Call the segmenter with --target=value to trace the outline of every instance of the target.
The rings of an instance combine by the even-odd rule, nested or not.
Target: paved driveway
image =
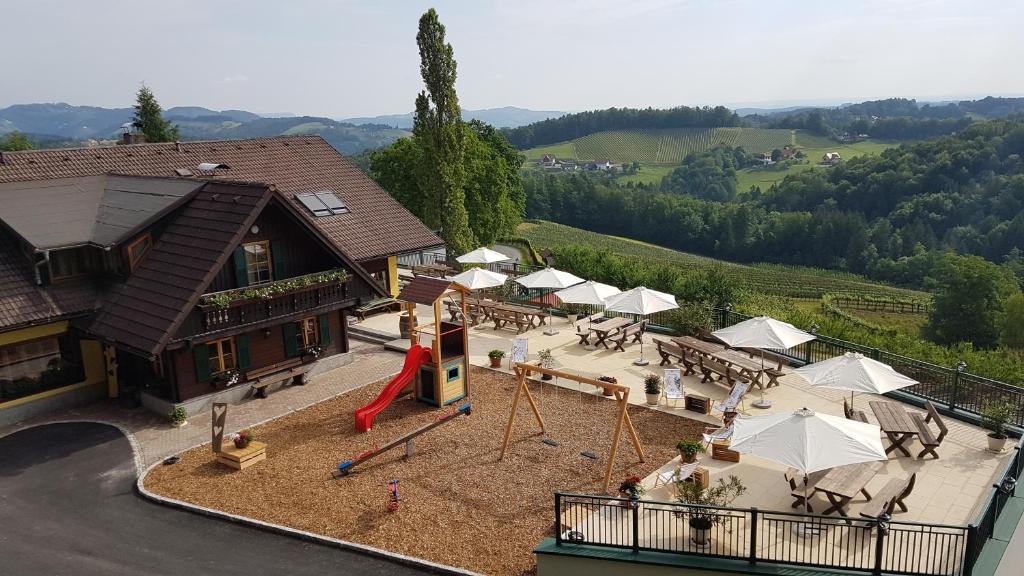
[[[240,575],[269,574],[349,575],[420,574],[424,572],[380,559],[313,544],[154,504],[134,494],[135,472],[131,445],[118,429],[101,423],[50,424],[26,429],[0,439],[0,573],[7,575]]]

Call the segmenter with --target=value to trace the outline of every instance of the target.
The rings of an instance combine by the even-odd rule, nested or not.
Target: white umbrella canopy
[[[804,474],[804,501],[809,513],[810,504],[806,478],[808,474],[818,471],[851,464],[885,460],[887,456],[881,443],[879,426],[824,414],[817,414],[812,410],[805,408],[794,412],[736,419],[729,448],[735,451],[765,458],[799,470]]]
[[[530,289],[551,288],[563,289],[584,282],[584,279],[578,277],[570,273],[548,267],[525,276],[516,279],[516,282],[525,287]]]
[[[740,348],[777,349],[787,349],[797,345],[815,339],[814,335],[801,330],[788,323],[765,316],[759,316],[713,332],[715,336],[730,346]]]
[[[854,392],[863,392],[881,394],[917,384],[917,381],[898,372],[888,365],[866,357],[859,353],[849,352],[845,354],[798,368],[792,372],[807,381],[813,386],[851,391],[851,405]]]
[[[585,304],[592,305],[602,305],[610,297],[622,292],[616,287],[596,282],[591,280],[570,287],[554,293],[563,303]]]
[[[673,295],[657,291],[641,286],[621,293],[610,298],[605,303],[607,310],[612,311],[640,315],[646,315],[679,307]]]
[[[480,247],[456,258],[459,263],[467,264],[471,263],[486,264],[510,260],[509,257],[499,252],[484,247]]]
[[[674,295],[657,291],[641,286],[611,297],[606,302],[606,310],[644,316],[657,312],[679,308]],[[643,356],[643,341],[641,337],[640,358],[634,361],[634,365],[645,366],[650,363]]]
[[[450,277],[451,280],[471,290],[484,289],[503,285],[508,277],[505,275],[480,268],[473,268],[454,276]]]

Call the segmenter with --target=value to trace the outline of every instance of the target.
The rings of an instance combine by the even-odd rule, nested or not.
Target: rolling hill
[[[499,128],[507,128],[516,127],[552,118],[559,117],[567,113],[559,111],[539,111],[509,106],[508,107],[474,110],[463,109],[462,114],[466,121],[477,119]],[[369,124],[382,124],[404,129],[412,129],[413,112],[402,114],[396,114],[371,117],[360,117],[339,119],[340,122],[358,125]]]

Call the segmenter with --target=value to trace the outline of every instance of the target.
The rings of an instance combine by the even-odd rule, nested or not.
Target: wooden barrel
[[[403,312],[400,316],[399,327],[401,338],[406,339],[410,337],[411,329],[418,325],[415,313],[410,317],[409,312]]]

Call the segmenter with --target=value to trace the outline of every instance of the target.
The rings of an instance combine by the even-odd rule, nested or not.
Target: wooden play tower
[[[469,396],[470,377],[468,369],[468,332],[466,324],[466,294],[470,291],[456,282],[425,276],[417,276],[401,290],[398,299],[403,301],[410,320],[415,317],[416,305],[420,304],[433,307],[433,323],[410,327],[411,347],[431,340],[432,360],[421,365],[415,379],[415,396],[418,400],[438,406],[447,405]],[[452,304],[461,311],[456,320],[444,321],[442,304]]]

